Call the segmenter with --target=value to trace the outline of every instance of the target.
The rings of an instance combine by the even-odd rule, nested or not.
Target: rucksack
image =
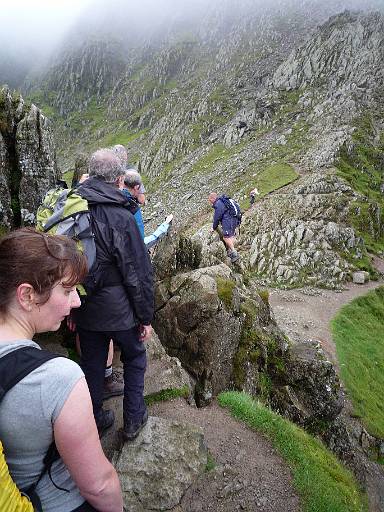
[[[38,484],[46,472],[50,475],[50,469],[53,461],[59,457],[54,443],[51,444],[44,459],[44,467],[37,481],[28,488],[22,491],[18,489],[9,472],[2,444],[0,439],[0,510],[3,512],[25,512],[42,511],[41,504],[38,496],[35,491]],[[61,356],[33,347],[22,347],[11,352],[0,358],[0,403],[8,391],[31,372],[39,367],[46,362],[52,359]]]
[[[47,233],[67,236],[76,241],[80,250],[85,254],[88,264],[89,273],[85,284],[78,286],[79,293],[84,296],[90,293],[92,285],[95,281],[92,277],[95,271],[96,253],[96,248],[92,226],[92,219],[87,200],[77,193],[76,189],[67,189],[59,186],[48,191],[37,211],[36,218],[36,230]]]
[[[227,210],[231,216],[236,218],[237,220],[237,224],[240,225],[242,220],[242,214],[241,209],[239,205],[236,201],[229,197],[223,194],[220,198],[224,204]]]

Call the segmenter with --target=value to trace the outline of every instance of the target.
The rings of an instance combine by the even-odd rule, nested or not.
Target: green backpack
[[[37,211],[36,220],[36,229],[41,232],[59,235],[64,235],[69,237],[76,241],[79,248],[86,256],[88,264],[89,273],[89,277],[92,276],[96,260],[96,249],[92,225],[92,219],[87,200],[80,196],[75,189],[65,189],[61,187],[57,187],[48,191]],[[80,295],[86,295],[90,293],[92,279],[87,279],[87,283],[84,288],[81,284],[78,288]]]

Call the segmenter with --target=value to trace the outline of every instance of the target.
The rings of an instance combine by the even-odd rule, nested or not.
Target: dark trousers
[[[121,350],[121,359],[124,370],[124,398],[123,402],[124,424],[131,422],[136,423],[141,421],[146,408],[143,395],[144,387],[144,378],[146,367],[146,351],[145,344],[139,340],[139,328],[135,327],[125,331],[111,331],[95,332],[78,328],[81,351],[81,366],[84,372],[90,392],[96,422],[100,419],[102,412],[102,402],[105,368],[107,360],[110,339],[118,344]]]

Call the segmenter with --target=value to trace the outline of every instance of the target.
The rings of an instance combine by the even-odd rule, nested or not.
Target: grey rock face
[[[286,386],[277,388],[273,393],[272,400],[274,407],[294,422],[316,431],[322,428],[333,421],[341,411],[344,404],[344,400],[340,390],[339,380],[334,370],[332,363],[326,360],[320,346],[308,339],[305,343],[295,345],[291,347],[289,357],[285,359],[285,370]]]
[[[339,413],[343,403],[339,383],[332,364],[326,360],[319,348],[308,343],[304,345],[298,344],[291,347],[274,322],[268,305],[255,290],[249,290],[243,284],[240,276],[235,276],[226,264],[222,263],[179,273],[174,268],[169,275],[162,278],[156,285],[156,311],[154,327],[168,353],[179,358],[183,366],[196,380],[195,397],[198,405],[205,405],[222,390],[232,387],[243,390],[254,396],[261,396],[297,423],[315,428],[332,421]]]
[[[124,506],[128,512],[143,512],[169,510],[176,506],[180,501],[185,491],[204,470],[207,460],[207,452],[201,431],[195,427],[165,420],[158,418],[150,417],[146,426],[133,443],[125,443],[120,451],[114,454],[113,463],[118,473],[123,491]]]
[[[293,185],[283,194],[275,194],[259,203],[244,222],[242,238],[251,244],[249,252],[249,264],[252,269],[256,270],[259,276],[267,282],[275,282],[289,286],[307,283],[329,287],[336,287],[342,282],[351,278],[352,260],[364,251],[364,244],[351,227],[346,226],[350,199],[354,197],[353,191],[344,183],[334,176],[316,174],[302,179],[298,185]]]
[[[336,91],[340,83],[353,82],[359,87],[367,87],[369,83],[374,84],[377,79],[383,80],[382,73],[384,25],[382,16],[378,13],[365,15],[347,12],[332,17],[317,33],[307,44],[291,54],[288,60],[277,69],[274,76],[274,83],[275,87],[292,88],[298,88],[318,81],[327,82]]]
[[[11,199],[9,183],[10,183],[10,168],[8,162],[9,162],[8,151],[3,137],[0,132],[0,224],[6,228],[12,227],[13,217],[13,213],[11,207]]]
[[[19,195],[22,219],[23,225],[34,224],[35,220],[35,213],[40,202],[47,190],[53,185],[57,177],[57,171],[55,157],[55,149],[49,120],[44,116],[36,106],[32,104],[29,111],[17,126],[16,137],[16,155],[21,176]]]
[[[17,226],[34,224],[36,211],[45,193],[57,181],[57,170],[55,158],[55,152],[50,124],[47,119],[36,106],[26,107],[22,98],[10,92],[6,87],[0,90],[0,214],[0,224],[8,229]]]
[[[168,356],[164,348],[160,342],[156,333],[153,333],[151,339],[147,344],[147,349],[148,365],[145,378],[144,396],[158,393],[164,390],[186,388],[191,390],[191,384],[190,379],[187,373],[182,367],[180,362],[177,358]]]

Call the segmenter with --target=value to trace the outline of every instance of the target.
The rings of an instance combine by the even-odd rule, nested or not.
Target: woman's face
[[[69,287],[60,282],[53,287],[48,301],[43,304],[37,304],[37,312],[35,309],[35,332],[39,332],[54,331],[59,329],[61,323],[65,317],[69,315],[71,309],[80,306],[80,299],[75,286]]]

